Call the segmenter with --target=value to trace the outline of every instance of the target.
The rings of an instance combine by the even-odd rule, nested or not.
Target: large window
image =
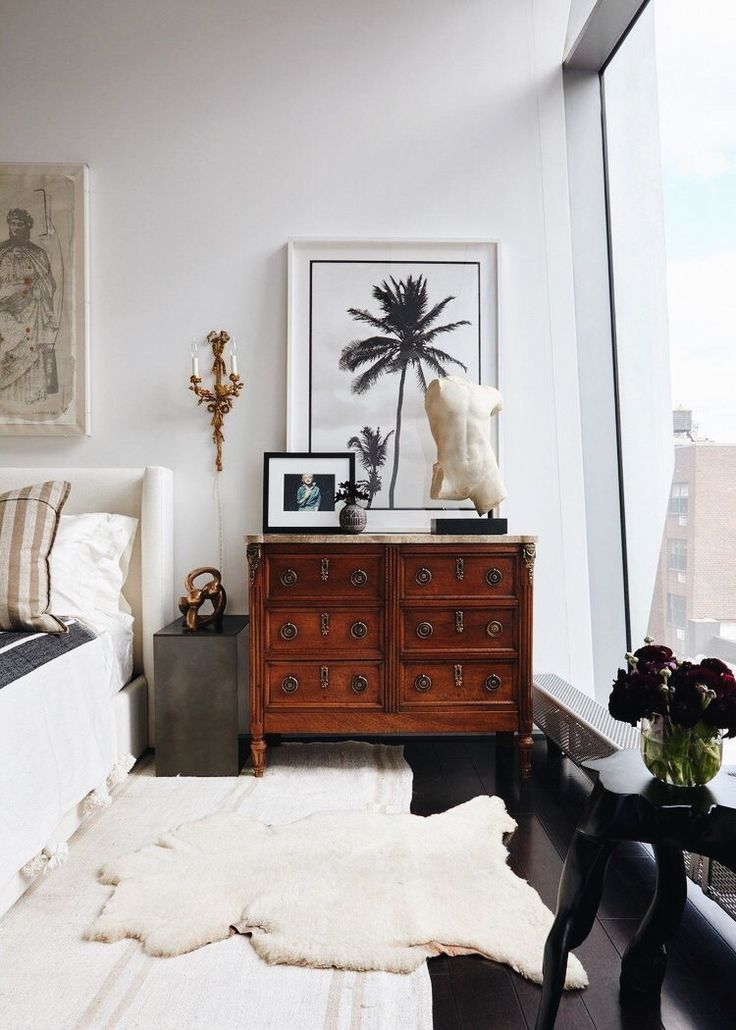
[[[704,0],[696,6],[686,0],[652,0],[603,72],[611,272],[626,566],[632,645],[637,646],[646,631],[683,654],[712,653],[736,660],[736,352],[732,339],[736,316],[736,124],[731,107],[736,83],[736,21],[730,0]],[[713,629],[709,640],[703,639],[703,625]]]
[[[634,0],[573,0],[564,65],[565,102],[580,401],[581,448],[585,493],[589,607],[596,695],[604,700],[610,688],[610,673],[625,646],[636,647],[647,632],[687,655],[709,652],[736,661],[736,351],[732,341],[736,312],[736,125],[732,110],[736,79],[736,16],[732,0]]]

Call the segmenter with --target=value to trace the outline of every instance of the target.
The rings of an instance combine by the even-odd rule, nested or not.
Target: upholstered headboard
[[[70,482],[72,488],[63,513],[109,512],[133,516],[139,519],[139,528],[131,558],[130,569],[124,592],[135,617],[134,634],[134,657],[136,674],[142,671],[153,686],[153,633],[172,620],[174,612],[173,563],[173,506],[171,469],[152,466],[143,468],[0,468],[0,493],[20,487],[53,479],[64,479]]]

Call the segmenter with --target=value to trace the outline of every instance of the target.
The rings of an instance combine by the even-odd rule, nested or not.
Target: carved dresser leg
[[[527,779],[531,777],[531,757],[533,741],[531,734],[527,736],[520,736],[519,741],[519,754],[522,778]]]
[[[255,777],[262,777],[265,770],[265,760],[266,744],[263,737],[253,737],[251,741],[251,753],[253,770]]]

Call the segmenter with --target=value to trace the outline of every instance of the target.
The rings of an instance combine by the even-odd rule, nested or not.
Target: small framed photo
[[[340,531],[339,514],[334,498],[339,484],[346,481],[355,482],[355,452],[309,453],[264,453],[263,516],[263,533],[327,533]]]

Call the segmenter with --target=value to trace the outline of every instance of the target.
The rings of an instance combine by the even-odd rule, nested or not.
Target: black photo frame
[[[339,509],[333,498],[340,482],[355,483],[355,452],[264,452],[263,493],[263,533],[340,533]]]

